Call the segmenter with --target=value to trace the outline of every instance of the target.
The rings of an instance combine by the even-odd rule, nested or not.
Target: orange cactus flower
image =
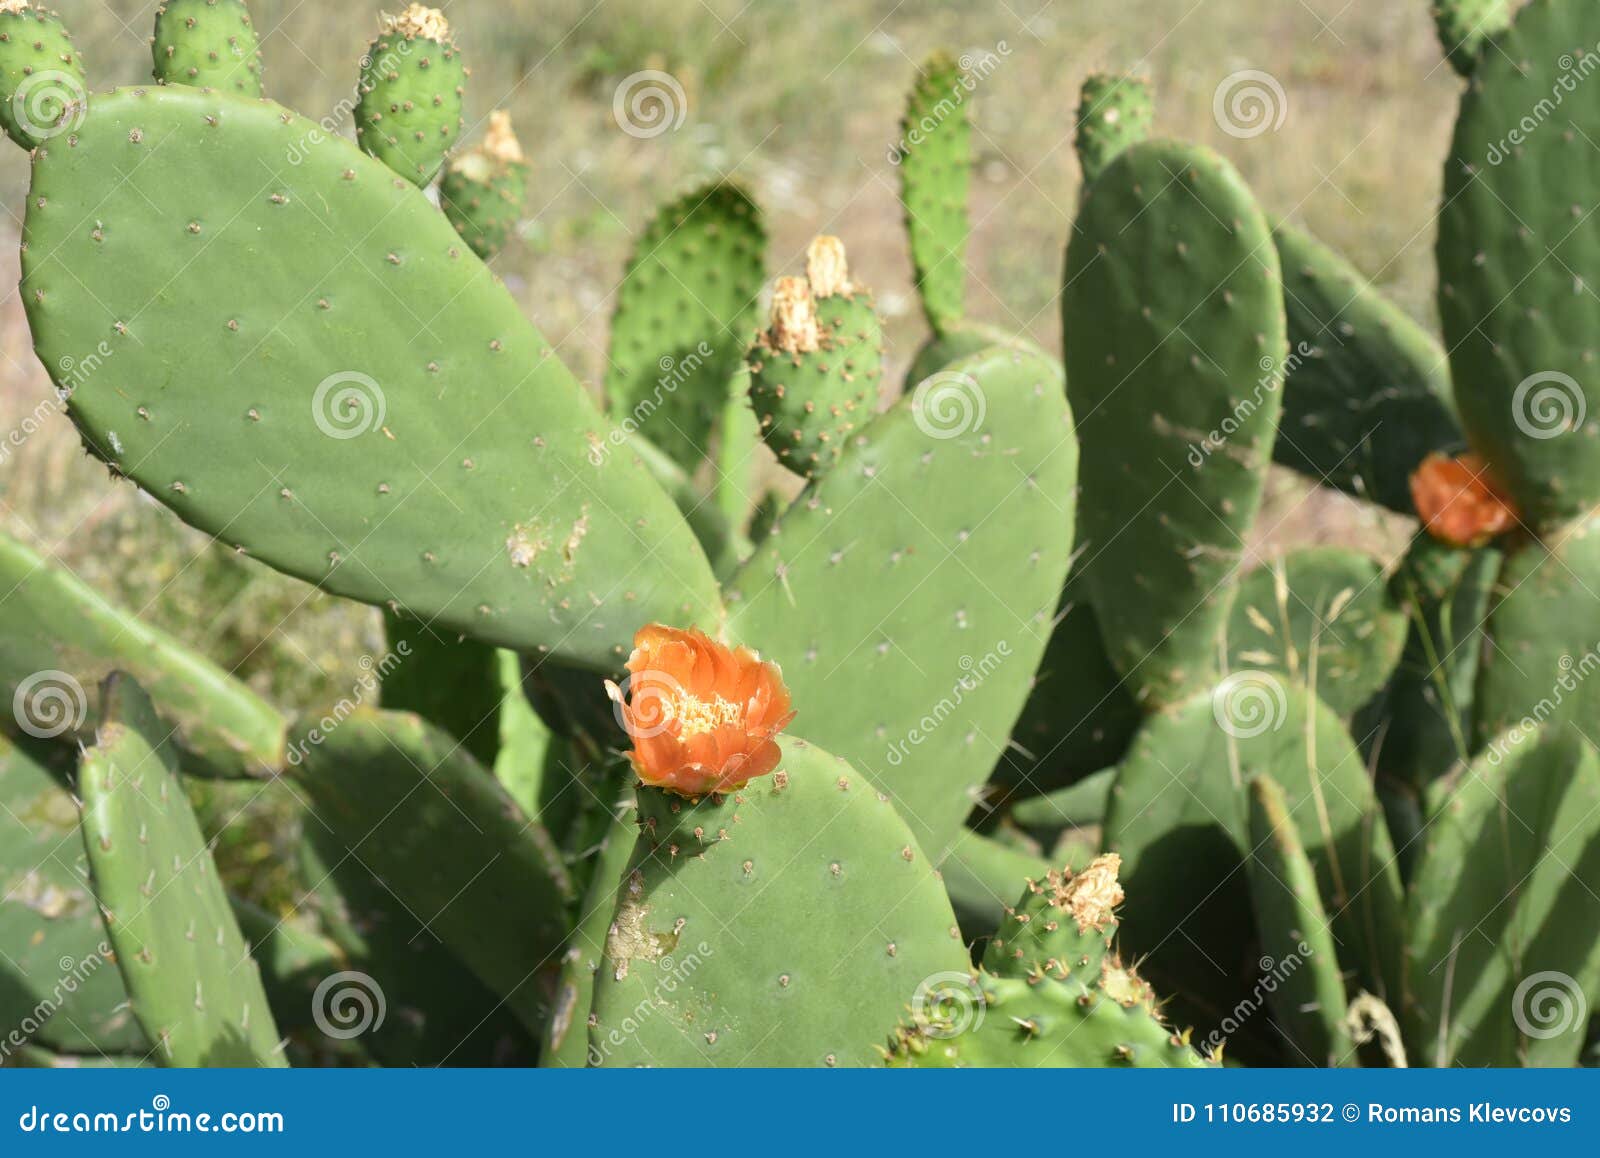
[[[1414,505],[1421,520],[1434,537],[1456,546],[1478,546],[1518,525],[1519,513],[1511,499],[1503,494],[1480,455],[1469,453],[1453,458],[1435,452],[1429,455],[1411,476],[1410,487]]]
[[[617,718],[634,742],[630,758],[642,782],[693,797],[736,789],[752,779],[773,772],[781,757],[776,737],[794,716],[779,669],[745,647],[729,648],[700,632],[650,624],[637,632],[623,687],[606,681]]]

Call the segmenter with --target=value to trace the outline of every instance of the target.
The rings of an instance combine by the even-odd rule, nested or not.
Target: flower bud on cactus
[[[504,247],[515,231],[525,201],[527,163],[511,125],[510,114],[502,109],[490,114],[489,125],[481,143],[453,159],[445,171],[440,190],[440,204],[451,223],[476,254],[486,261]]]
[[[374,41],[362,62],[356,118],[357,138],[363,149],[418,186],[426,186],[439,170],[463,128],[462,103],[467,70],[453,41],[448,23],[439,10],[413,3],[399,16],[384,15],[385,29]]]
[[[776,769],[781,753],[776,738],[794,715],[778,668],[744,647],[730,648],[695,630],[679,630],[652,623],[639,631],[627,666],[629,674],[622,687],[608,681],[606,687],[620,722],[635,743],[630,758],[643,783],[692,797],[733,790]]]
[[[1432,535],[1444,542],[1463,547],[1480,546],[1517,525],[1519,517],[1516,507],[1501,491],[1482,458],[1472,452],[1452,458],[1437,453],[1428,456],[1411,477],[1411,490],[1418,516]]]
[[[852,282],[843,243],[836,237],[818,236],[808,249],[806,278],[780,278],[774,288],[770,328],[759,337],[752,353],[750,397],[765,440],[787,467],[809,478],[837,460],[849,435],[872,415],[882,366],[882,334],[869,294]]]

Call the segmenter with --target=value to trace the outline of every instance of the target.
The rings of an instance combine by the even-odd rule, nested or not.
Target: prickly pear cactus
[[[1113,853],[1088,863],[1078,872],[1051,869],[1042,880],[1029,880],[1020,902],[1008,911],[984,952],[984,967],[996,975],[1073,979],[1087,986],[1098,981],[1117,928],[1115,910],[1125,897],[1118,878],[1120,858]]]
[[[917,289],[930,327],[940,336],[949,332],[962,317],[965,282],[965,253],[970,225],[967,204],[970,175],[970,127],[967,102],[972,87],[960,62],[942,51],[925,60],[910,94],[901,124],[902,137],[891,150],[890,159],[899,166],[900,190]]]
[[[1108,653],[1150,708],[1169,703],[1216,681],[1218,644],[1232,601],[1242,542],[1258,507],[1282,401],[1278,386],[1286,354],[1281,278],[1269,229],[1243,181],[1228,163],[1205,149],[1148,141],[1125,150],[1087,187],[1068,249],[1062,296],[1068,385],[1083,450],[1081,524],[1088,560],[1086,579]]]
[[[1018,716],[1047,639],[1070,555],[1077,447],[1058,369],[1046,359],[997,348],[955,365],[942,394],[913,392],[861,430],[838,461],[792,503],[744,567],[727,582],[728,631],[779,664],[801,714],[802,733],[864,769],[891,797],[923,847],[939,858],[957,832]]]
[[[163,0],[156,12],[155,31],[151,42],[155,79],[161,82],[231,90],[245,96],[262,95],[262,64],[256,33],[243,0]]]
[[[730,382],[743,362],[764,277],[766,234],[759,208],[745,189],[735,183],[719,180],[693,189],[662,206],[639,236],[617,292],[605,385],[613,419],[626,429],[638,429],[691,473],[711,454],[730,395]]]
[[[20,0],[7,0],[0,4],[0,124],[11,139],[25,149],[33,149],[54,136],[75,129],[86,113],[88,97],[82,61],[59,18],[51,11]]]
[[[1453,67],[1464,76],[1470,76],[1489,42],[1511,25],[1513,0],[1434,0],[1432,8],[1440,43]]]
[[[1091,74],[1081,88],[1075,143],[1085,182],[1093,182],[1114,158],[1130,146],[1146,140],[1152,131],[1154,120],[1154,103],[1152,85],[1146,80],[1137,76],[1110,74]]]
[[[242,683],[187,646],[112,604],[66,570],[53,566],[16,540],[0,534],[0,588],[8,593],[0,602],[0,686],[24,730],[47,737],[65,735],[90,744],[99,710],[99,683],[115,669],[131,673],[155,697],[173,743],[182,750],[185,769],[196,774],[224,776],[268,776],[282,767],[286,752],[287,718]]]
[[[288,572],[355,599],[398,605],[444,629],[530,650],[556,649],[573,661],[609,670],[641,621],[711,619],[718,602],[710,566],[672,502],[631,454],[594,455],[611,430],[546,342],[425,197],[347,144],[275,105],[176,85],[101,94],[70,148],[42,149],[34,165],[22,288],[39,357],[51,369],[100,347],[108,351],[97,373],[74,386],[68,410],[92,450],[194,524]],[[262,187],[258,161],[298,143],[304,159]]]
[[[442,11],[414,3],[398,16],[384,15],[384,28],[362,58],[358,101],[355,113],[357,139],[364,150],[419,187],[431,183],[463,129],[462,107],[467,70]]]
[[[509,113],[500,109],[490,114],[489,125],[481,143],[460,153],[449,162],[440,185],[440,205],[452,225],[478,256],[487,262],[504,247],[516,232],[526,198],[528,165],[511,125]]]
[[[750,399],[768,447],[794,472],[812,479],[837,463],[857,428],[869,420],[874,410],[882,368],[882,332],[869,292],[852,281],[843,245],[836,237],[820,236],[808,248],[806,277],[781,277],[774,288],[770,327],[759,335],[750,355]]]
[[[82,802],[82,832],[96,894],[135,1015],[164,1064],[179,1066],[283,1066],[285,1062],[262,982],[219,881],[215,864],[177,778],[175,757],[165,742],[169,729],[159,721],[146,694],[130,677],[111,675],[102,692],[103,714],[95,747],[85,750],[78,769],[78,792]]]
[[[879,1060],[873,1044],[892,1028],[927,978],[967,971],[967,956],[948,901],[930,862],[890,802],[856,768],[806,742],[785,738],[779,768],[727,796],[692,801],[661,789],[640,787],[638,842],[621,887],[598,976],[589,1039],[595,1065],[748,1065],[861,1066]]]
[[[1600,983],[1600,905],[1586,883],[1600,878],[1600,759],[1580,736],[1565,729],[1499,735],[1475,762],[1463,766],[1450,794],[1427,829],[1411,896],[1407,962],[1412,1036],[1428,1065],[1574,1065],[1586,1035],[1585,997]]]

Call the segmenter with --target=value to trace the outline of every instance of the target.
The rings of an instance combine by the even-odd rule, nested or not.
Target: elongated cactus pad
[[[1241,580],[1226,632],[1230,668],[1275,672],[1304,684],[1340,715],[1349,715],[1379,693],[1399,661],[1408,629],[1405,613],[1393,600],[1379,564],[1360,552],[1338,547],[1313,547],[1290,552],[1256,568]]]
[[[875,1043],[890,1031],[927,979],[967,971],[967,956],[948,901],[928,858],[891,803],[856,768],[805,742],[785,737],[780,769],[731,795],[692,801],[654,788],[639,790],[641,832],[620,890],[595,991],[590,1045],[595,1064],[740,1066],[754,1061],[781,1066],[865,1065],[877,1061]]]
[[[1542,532],[1600,502],[1600,386],[1592,367],[1593,339],[1600,326],[1600,304],[1582,279],[1600,263],[1600,238],[1581,224],[1600,177],[1600,162],[1586,141],[1600,138],[1600,101],[1552,98],[1575,78],[1571,52],[1600,43],[1600,6],[1556,0],[1532,0],[1480,61],[1464,94],[1446,167],[1437,246],[1440,312],[1458,409],[1470,440],[1516,499],[1529,525]]]
[[[161,715],[175,725],[170,737],[183,751],[186,770],[217,776],[269,775],[283,766],[287,719],[243,684],[200,654],[114,605],[66,570],[50,564],[17,541],[0,534],[0,588],[8,593],[0,603],[0,689],[17,714],[20,726],[36,735],[67,735],[89,744],[99,712],[99,683],[113,670],[129,671],[159,700]]]
[[[103,713],[96,745],[85,751],[79,764],[77,789],[82,802],[82,831],[95,891],[135,1014],[163,1064],[178,1066],[283,1066],[285,1062],[261,979],[224,892],[212,857],[178,779],[174,754],[165,741],[170,729],[157,718],[146,694],[130,677],[114,673],[102,690]]]
[[[1147,141],[1122,152],[1087,189],[1068,249],[1062,301],[1068,384],[1083,450],[1082,527],[1087,582],[1109,656],[1152,707],[1214,683],[1219,637],[1227,618],[1243,539],[1257,512],[1281,403],[1278,385],[1286,353],[1281,281],[1268,227],[1242,179],[1225,160],[1201,148]]]
[[[309,825],[322,824],[335,844],[375,873],[443,941],[537,1033],[542,1027],[542,1007],[531,974],[556,960],[573,889],[552,841],[542,828],[524,818],[493,777],[451,739],[412,715],[359,709],[348,717],[306,727],[296,738],[298,781],[311,806]],[[515,922],[500,920],[500,914],[516,911]]]
[[[148,1053],[151,1048],[132,1012],[101,912],[90,887],[76,804],[65,786],[71,767],[70,749],[23,737],[15,742],[0,735],[0,942],[6,953],[0,960],[0,1023],[26,1040],[67,1054]]]
[[[1306,474],[1310,479],[1411,515],[1410,474],[1430,452],[1459,450],[1464,438],[1452,410],[1447,355],[1432,336],[1385,297],[1340,256],[1295,226],[1280,222],[1272,232],[1281,258],[1290,351],[1279,434],[1273,450],[1275,461]]]
[[[901,124],[902,136],[890,153],[899,170],[901,198],[918,292],[930,328],[942,336],[960,321],[963,310],[966,247],[970,228],[967,205],[971,165],[968,105],[973,85],[961,63],[942,51],[925,60],[910,94]]]
[[[996,349],[958,364],[935,391],[913,392],[859,433],[840,460],[788,508],[747,565],[728,582],[729,633],[780,665],[796,709],[795,731],[842,754],[888,792],[923,847],[938,858],[959,829],[1022,707],[1049,633],[1070,552],[1077,449],[1059,372],[1047,359]]]
[[[1323,1067],[1353,1064],[1355,1048],[1347,1025],[1348,1009],[1341,970],[1328,917],[1319,897],[1316,873],[1305,852],[1283,790],[1269,775],[1261,774],[1249,784],[1250,889],[1261,946],[1275,980],[1269,996],[1275,1019],[1293,1045],[1287,1056],[1298,1064]]]
[[[399,605],[443,628],[530,650],[557,649],[577,662],[609,670],[641,622],[708,618],[718,602],[709,564],[671,502],[630,454],[595,455],[610,429],[538,332],[426,199],[349,145],[275,105],[176,85],[103,94],[70,148],[50,147],[36,161],[27,219],[24,288],[36,350],[47,368],[103,348],[99,369],[74,389],[69,410],[91,449],[193,523],[281,569],[353,598]],[[261,163],[294,145],[304,158],[263,185]]]
[[[1255,775],[1267,773],[1280,783],[1343,952],[1343,963],[1367,990],[1391,999],[1400,992],[1401,888],[1392,850],[1359,752],[1335,714],[1301,688],[1262,671],[1233,674],[1215,689],[1149,718],[1119,769],[1106,814],[1106,846],[1122,855],[1129,902],[1122,915],[1125,946],[1150,956],[1144,964],[1154,981],[1201,1025],[1214,1028],[1246,993],[1256,969],[1245,861],[1251,852],[1246,787]],[[1247,1043],[1263,1029],[1244,1023],[1238,1039]]]
[[[1084,81],[1078,106],[1075,145],[1086,184],[1094,180],[1114,158],[1130,146],[1146,140],[1152,131],[1154,120],[1154,104],[1152,87],[1148,80],[1131,75],[1093,74]]]
[[[442,11],[414,3],[398,16],[384,15],[384,28],[361,59],[359,98],[355,112],[357,138],[363,149],[415,185],[424,186],[433,180],[464,126],[462,114],[464,85],[468,73]]]
[[[72,132],[80,123],[89,103],[83,63],[59,18],[50,10],[14,0],[0,7],[0,125],[16,144],[30,150],[56,135]]]
[[[755,309],[764,278],[766,235],[760,210],[743,186],[720,180],[693,189],[663,205],[640,234],[617,292],[605,384],[613,419],[626,429],[639,431],[692,473],[710,453],[730,394],[730,382],[742,362],[754,328]]]
[[[1585,1038],[1587,1000],[1600,984],[1600,907],[1588,883],[1600,878],[1600,760],[1578,734],[1562,729],[1539,734],[1507,733],[1495,738],[1482,756],[1463,768],[1452,793],[1425,832],[1425,845],[1412,889],[1407,957],[1413,1039],[1425,1063],[1441,1066],[1575,1065]]]
[[[154,35],[151,42],[155,79],[165,83],[224,89],[245,96],[262,95],[262,65],[256,32],[243,0],[163,0],[157,10]]]

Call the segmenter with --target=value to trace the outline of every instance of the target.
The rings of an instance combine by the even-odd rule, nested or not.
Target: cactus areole
[[[794,715],[779,669],[744,647],[730,648],[699,632],[649,624],[638,632],[622,686],[606,681],[619,721],[635,743],[629,756],[642,783],[692,797],[729,791],[775,770],[781,755],[776,738]]]

